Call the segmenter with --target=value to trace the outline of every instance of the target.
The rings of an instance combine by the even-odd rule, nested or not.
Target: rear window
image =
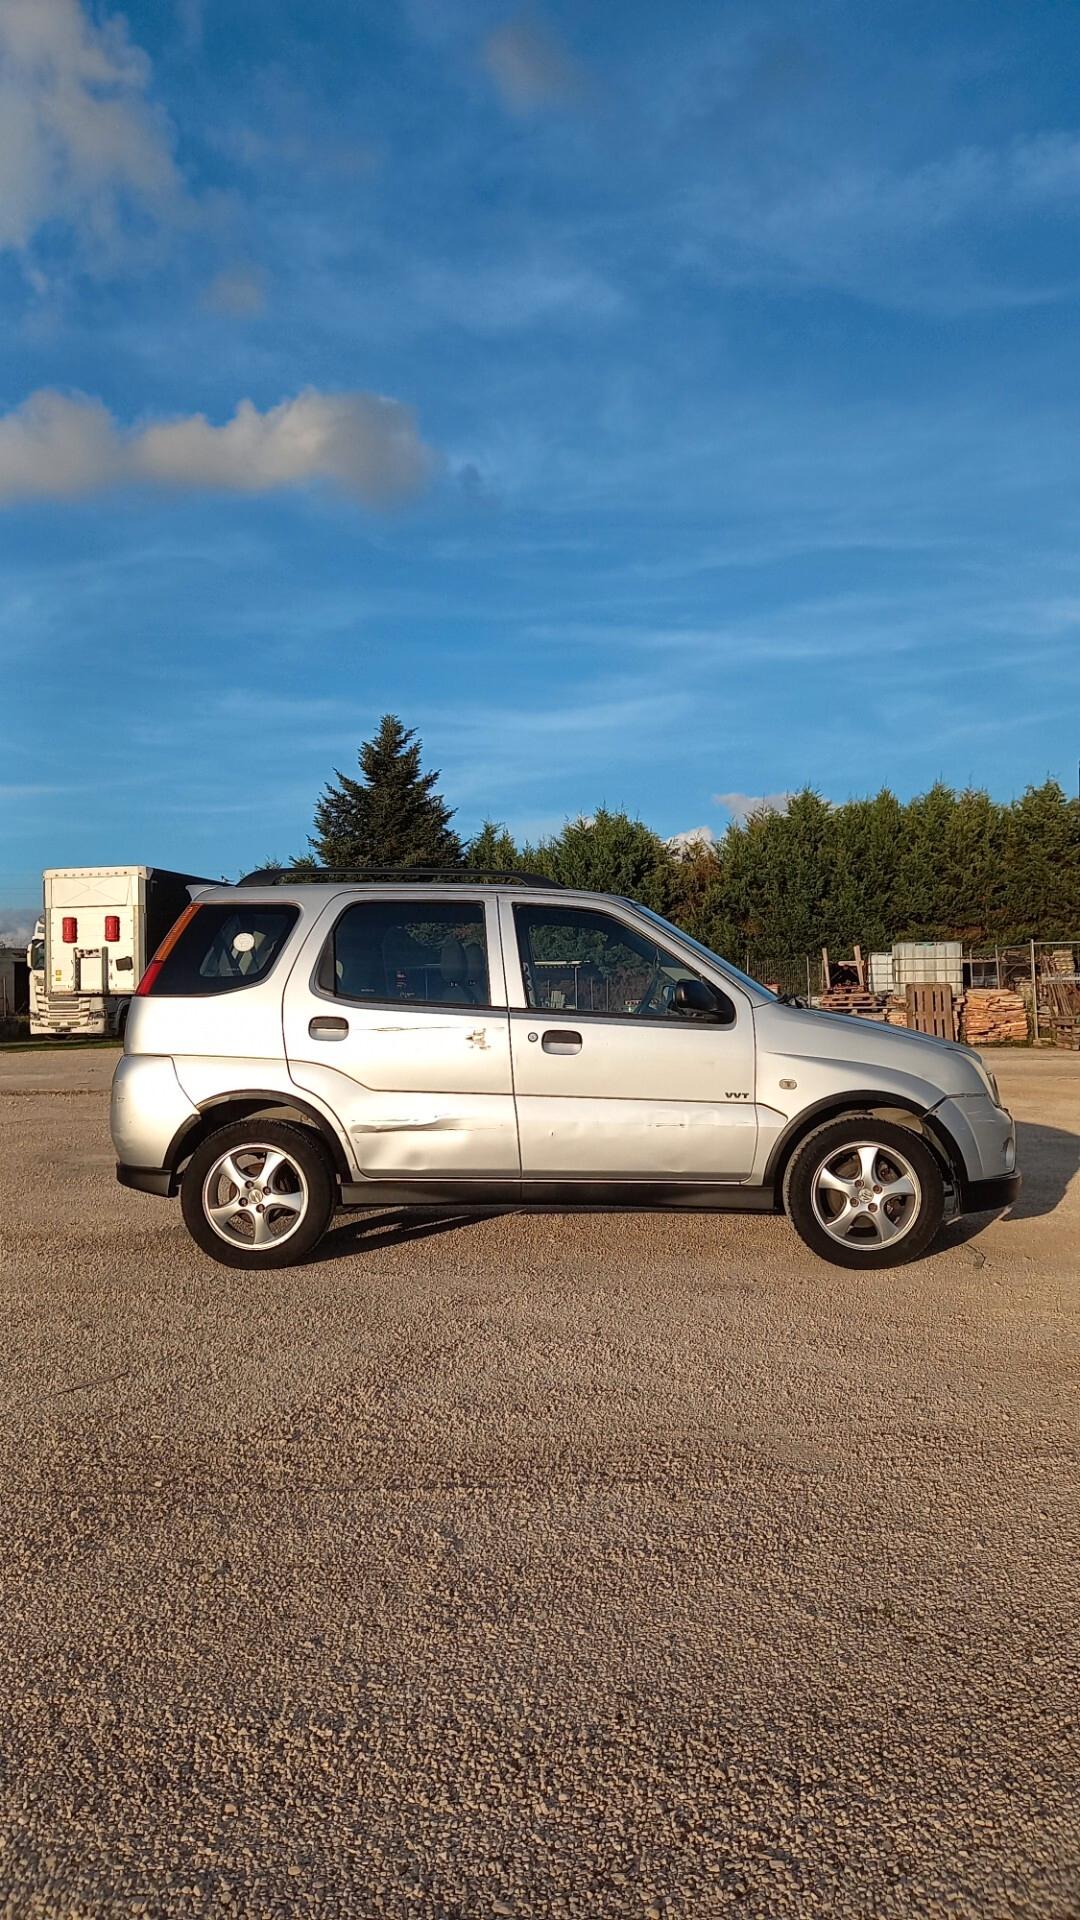
[[[298,918],[299,908],[285,904],[245,907],[231,905],[200,905],[165,958],[150,987],[153,995],[188,996],[218,994],[242,988],[267,977]]]

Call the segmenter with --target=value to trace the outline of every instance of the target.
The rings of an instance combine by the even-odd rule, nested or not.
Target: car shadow
[[[1017,1163],[1023,1177],[1020,1195],[1005,1216],[1007,1221],[1041,1217],[1054,1211],[1061,1204],[1071,1183],[1080,1171],[1080,1134],[1038,1124],[1018,1121],[1016,1125],[1017,1141]]]
[[[513,1207],[448,1212],[406,1208],[347,1214],[330,1231],[312,1256],[313,1262],[365,1253],[396,1246],[476,1225],[496,1212],[513,1212]]]
[[[315,1261],[356,1255],[452,1232],[475,1225],[498,1214],[530,1211],[526,1204],[447,1211],[400,1207],[343,1215],[312,1256]],[[1042,1217],[1057,1209],[1080,1170],[1080,1134],[1029,1122],[1017,1122],[1017,1160],[1024,1178],[1018,1200],[1007,1210],[993,1209],[1007,1222]],[[990,1213],[970,1213],[948,1223],[934,1243],[933,1252],[964,1243],[984,1231]]]

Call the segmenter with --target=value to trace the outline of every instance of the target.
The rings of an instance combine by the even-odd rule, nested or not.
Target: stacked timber
[[[1026,1043],[1029,1036],[1027,1011],[1022,995],[1007,989],[970,989],[961,1002],[960,1029],[963,1039],[969,1044],[976,1046]]]
[[[909,1020],[906,994],[890,994],[886,999],[884,1019],[887,1025],[906,1029],[909,1025]]]

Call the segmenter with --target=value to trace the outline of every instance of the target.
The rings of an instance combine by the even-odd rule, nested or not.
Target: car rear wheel
[[[281,1122],[256,1119],[223,1127],[204,1140],[192,1156],[181,1182],[181,1205],[186,1227],[201,1249],[222,1264],[251,1269],[280,1268],[300,1263],[311,1254],[327,1229],[334,1207],[334,1176],[320,1145],[309,1131]]]
[[[887,1268],[916,1259],[931,1244],[944,1219],[945,1195],[942,1171],[934,1153],[914,1130],[867,1115],[847,1117],[824,1124],[803,1141],[789,1163],[784,1183],[784,1208],[801,1238],[818,1255],[836,1265],[861,1269]]]

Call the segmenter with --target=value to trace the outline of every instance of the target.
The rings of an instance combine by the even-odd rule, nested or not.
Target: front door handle
[[[582,1048],[582,1035],[575,1030],[555,1029],[546,1031],[542,1037],[542,1047],[545,1052],[558,1055],[578,1054]]]
[[[324,1041],[339,1040],[347,1037],[349,1030],[347,1019],[339,1017],[318,1016],[310,1018],[308,1029],[310,1037]]]

